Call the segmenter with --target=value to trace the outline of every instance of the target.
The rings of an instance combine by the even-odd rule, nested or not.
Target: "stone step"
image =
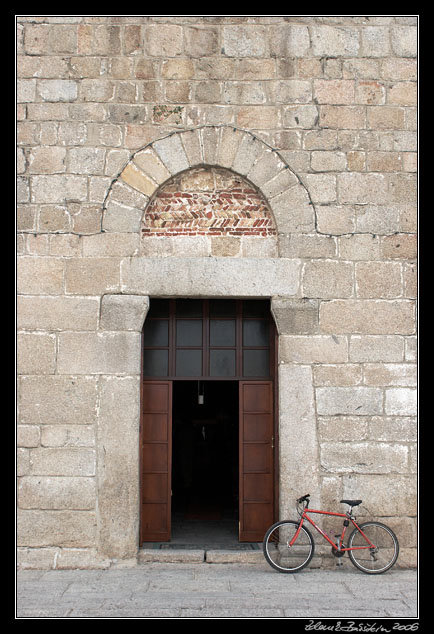
[[[208,549],[210,550],[200,548],[196,549],[172,548],[165,549],[155,548],[144,548],[139,551],[137,562],[140,564],[145,563],[247,563],[261,563],[264,559],[262,550]]]

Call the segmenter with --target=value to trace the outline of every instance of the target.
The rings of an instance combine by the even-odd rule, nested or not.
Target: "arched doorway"
[[[104,439],[104,453],[98,463],[99,553],[123,557],[132,556],[140,541],[140,490],[139,435],[143,398],[140,335],[148,314],[149,298],[269,299],[278,333],[278,372],[274,387],[278,394],[279,407],[275,409],[280,437],[278,482],[281,495],[274,508],[280,508],[280,516],[288,513],[288,503],[310,482],[310,490],[318,490],[318,446],[316,432],[312,369],[304,365],[287,363],[281,343],[286,336],[305,332],[304,318],[316,310],[300,296],[300,273],[302,262],[287,253],[285,240],[292,231],[299,234],[315,232],[315,211],[306,189],[278,152],[249,132],[229,126],[204,126],[200,128],[175,132],[137,151],[110,187],[104,203],[101,238],[120,253],[120,283],[118,291],[108,288],[101,301],[101,323],[110,330],[119,332],[133,350],[134,377],[128,382],[120,375],[119,383],[128,397],[124,404],[126,421],[122,424],[112,415],[109,400],[100,408],[101,434]],[[139,237],[149,205],[169,180],[189,170],[206,166],[228,170],[247,179],[266,200],[276,231],[274,252],[255,247],[265,244],[265,239],[258,236],[256,246],[247,251],[214,253],[198,246],[209,240],[210,236],[194,236],[187,246],[180,237],[156,237],[169,248],[165,252],[139,247]],[[109,333],[103,336],[108,355],[113,355],[119,368],[117,338]],[[300,438],[303,439],[303,461],[300,461]]]
[[[141,437],[141,517],[140,542],[170,541],[173,519],[233,519],[239,541],[261,541],[267,527],[274,521],[277,501],[276,404],[276,333],[268,300],[202,299],[150,299],[150,308],[143,332],[143,371]]]

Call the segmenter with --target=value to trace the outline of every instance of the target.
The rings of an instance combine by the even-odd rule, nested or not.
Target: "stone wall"
[[[279,333],[280,455],[281,514],[293,514],[293,498],[309,491],[323,507],[334,508],[341,496],[364,498],[362,514],[382,518],[398,532],[402,565],[416,564],[416,447],[417,65],[417,18],[412,16],[49,16],[17,17],[17,161],[18,561],[22,567],[105,567],[114,559],[136,558],[138,545],[138,435],[140,400],[140,334],[151,296],[270,297]],[[198,175],[230,174],[234,181],[247,183],[260,199],[265,217],[273,219],[273,236],[168,236],[143,236],[163,193],[191,192]]]

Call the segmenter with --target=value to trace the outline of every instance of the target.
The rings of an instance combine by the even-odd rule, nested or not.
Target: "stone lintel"
[[[142,258],[125,258],[121,263],[121,288],[123,293],[165,297],[218,297],[255,298],[279,296],[292,297],[298,294],[300,261],[281,258],[229,258],[221,257],[199,258]]]

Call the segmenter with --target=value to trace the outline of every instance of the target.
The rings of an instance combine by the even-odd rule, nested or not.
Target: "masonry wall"
[[[18,529],[19,565],[26,567],[106,566],[115,558],[131,558],[137,555],[137,433],[139,405],[140,335],[150,295],[167,283],[158,271],[188,273],[191,286],[179,282],[180,293],[193,294],[204,288],[217,297],[239,290],[222,276],[234,278],[249,270],[247,295],[254,296],[255,278],[262,297],[269,293],[279,331],[280,411],[294,411],[295,423],[282,414],[280,445],[282,513],[293,512],[293,497],[310,491],[323,506],[332,508],[343,495],[366,499],[363,514],[382,518],[396,530],[401,544],[401,565],[415,565],[416,527],[416,442],[417,18],[412,16],[258,16],[60,16],[17,17],[18,434]],[[173,236],[156,231],[163,196],[192,193],[223,193],[256,197],[262,219],[272,219],[266,235],[227,235],[210,236],[209,228],[193,236],[178,228]],[[294,491],[290,483],[303,458],[299,429],[306,429],[307,463]],[[211,267],[220,264],[214,288],[208,280]]]

